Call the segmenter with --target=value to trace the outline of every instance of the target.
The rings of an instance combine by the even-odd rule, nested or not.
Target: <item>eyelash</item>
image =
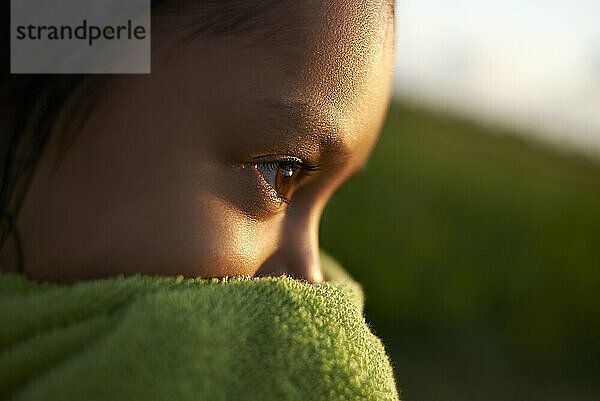
[[[264,165],[274,169],[278,169],[286,167],[292,165],[300,169],[301,173],[305,175],[311,173],[320,169],[320,165],[315,165],[304,162],[299,159],[293,158],[294,159],[285,158],[285,159],[269,161],[257,162],[256,165]]]

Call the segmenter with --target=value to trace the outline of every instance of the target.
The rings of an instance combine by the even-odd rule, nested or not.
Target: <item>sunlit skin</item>
[[[389,103],[393,52],[393,21],[380,1],[338,1],[317,2],[310,6],[291,34],[281,32],[276,44],[247,34],[196,40],[180,45],[180,30],[153,32],[152,75],[121,76],[107,79],[106,95],[99,97],[87,119],[65,151],[65,133],[53,134],[37,169],[16,223],[22,238],[26,274],[32,278],[65,282],[134,273],[212,277],[239,275],[288,275],[315,283],[323,280],[319,259],[318,227],[323,208],[336,189],[365,165],[379,133]],[[0,255],[0,266],[15,266],[16,258],[12,241],[7,241]]]

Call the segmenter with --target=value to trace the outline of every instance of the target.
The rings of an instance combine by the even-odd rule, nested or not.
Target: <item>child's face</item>
[[[235,35],[218,39],[200,39],[180,46],[175,34],[153,34],[152,75],[122,76],[111,81],[106,97],[101,98],[56,169],[52,168],[64,141],[56,132],[40,165],[18,219],[25,256],[25,270],[30,277],[64,281],[95,278],[123,273],[180,274],[185,276],[270,275],[285,273],[315,282],[322,279],[319,263],[318,227],[321,213],[330,196],[343,182],[365,165],[379,132],[389,102],[393,48],[393,22],[379,1],[359,6],[352,2],[339,1],[307,10],[307,18],[272,40],[255,41],[251,35]]]

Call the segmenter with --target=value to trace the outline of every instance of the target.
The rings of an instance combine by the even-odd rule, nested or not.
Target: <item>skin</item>
[[[66,282],[135,273],[208,277],[240,275],[288,275],[315,283],[323,280],[319,259],[318,229],[321,213],[330,196],[344,181],[363,168],[375,143],[389,104],[393,53],[393,22],[379,2],[338,1],[308,3],[301,17],[287,16],[300,28],[281,33],[278,42],[257,39],[253,34],[233,35],[215,39],[198,39],[179,45],[180,33],[153,33],[152,74],[109,78],[90,115],[72,136],[68,129],[53,135],[37,169],[16,223],[22,238],[26,275],[36,279]],[[261,174],[262,162],[292,156],[319,168],[293,182],[291,195],[285,203],[272,187],[274,173]],[[13,241],[7,241],[0,255],[0,266],[15,266]]]

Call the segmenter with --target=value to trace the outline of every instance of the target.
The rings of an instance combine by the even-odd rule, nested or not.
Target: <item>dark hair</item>
[[[99,78],[93,75],[71,74],[36,74],[10,75],[10,2],[6,1],[0,5],[0,128],[2,134],[0,141],[0,211],[2,219],[0,229],[0,250],[10,234],[14,234],[19,254],[19,267],[22,271],[23,263],[19,239],[14,223],[37,162],[59,117],[65,106],[82,87],[86,88],[86,98],[90,98],[86,85],[90,85]],[[157,17],[169,21],[170,16],[182,21],[182,27],[190,26],[190,38],[196,36],[212,38],[231,35],[254,33],[260,38],[277,38],[275,34],[289,25],[290,16],[297,18],[300,14],[300,3],[305,5],[308,0],[296,1],[268,0],[151,0],[152,14],[152,26],[154,30]],[[393,16],[393,0],[385,0],[382,6],[390,8],[388,15]],[[78,105],[80,112],[83,102]]]

